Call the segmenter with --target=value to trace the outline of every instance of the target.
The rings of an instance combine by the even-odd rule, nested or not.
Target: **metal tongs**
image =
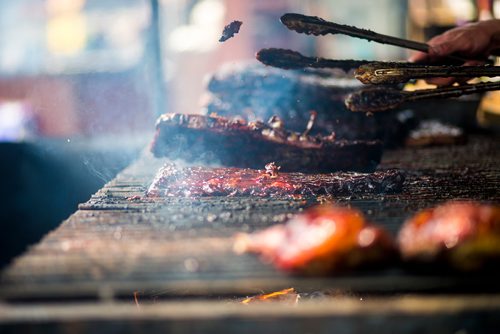
[[[286,13],[279,19],[288,29],[293,30],[299,33],[304,33],[310,35],[342,34],[354,37],[385,44],[402,47],[404,48],[428,53],[430,47],[428,44],[377,33],[366,29],[362,29],[352,26],[339,24],[327,21],[318,17],[292,13]],[[453,62],[457,62],[461,64],[468,60],[454,55],[451,55],[446,58]]]
[[[469,60],[453,55],[449,56],[445,59],[449,65],[426,65],[403,62],[376,62],[364,60],[334,60],[322,58],[305,56],[295,51],[271,48],[260,50],[256,56],[258,60],[267,65],[288,69],[295,69],[308,67],[315,68],[339,68],[345,71],[355,69],[355,78],[366,84],[398,84],[407,82],[413,79],[421,79],[437,77],[493,77],[500,76],[500,67],[488,65],[484,66],[456,66]],[[408,92],[402,91],[392,88],[370,88],[351,94],[346,100],[346,106],[353,111],[376,112],[395,108],[405,102],[425,99],[457,97],[462,95],[494,90],[500,90],[500,83],[494,82],[472,85],[465,85]],[[286,14],[281,17],[281,22],[291,30],[298,32],[312,35],[343,34],[379,43],[392,45],[423,52],[429,52],[429,45],[427,44],[376,33],[372,31],[326,21],[318,17],[299,14]]]
[[[355,112],[363,112],[370,113],[384,111],[396,108],[406,102],[409,102],[428,99],[445,98],[449,98],[478,93],[487,91],[500,90],[500,82],[487,82],[476,84],[468,84],[457,86],[451,86],[442,88],[411,91],[403,91],[386,87],[372,87],[352,93],[345,99],[345,104],[348,109]]]
[[[394,84],[405,83],[413,79],[418,79],[438,77],[493,77],[500,76],[500,67],[488,65],[482,66],[431,65],[425,65],[406,62],[388,62],[361,60],[336,60],[317,57],[311,57],[305,56],[296,51],[285,49],[269,48],[258,51],[255,57],[261,62],[270,66],[287,69],[314,68],[337,68],[347,71],[355,68],[355,77],[363,83],[368,84]]]

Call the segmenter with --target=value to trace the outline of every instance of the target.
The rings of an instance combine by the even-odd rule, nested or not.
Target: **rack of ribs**
[[[257,169],[272,161],[279,165],[284,172],[301,172],[312,173],[342,171],[373,172],[380,161],[382,150],[382,143],[377,140],[337,140],[334,135],[325,136],[317,135],[313,136],[308,134],[312,126],[311,119],[304,133],[291,132],[284,128],[283,121],[276,117],[272,117],[268,123],[257,121],[248,123],[242,120],[232,120],[224,117],[195,115],[173,114],[163,114],[157,122],[155,137],[151,145],[151,150],[156,157],[167,157],[173,159],[179,158],[192,163],[216,164],[225,166]],[[313,112],[311,118],[315,117]]]
[[[404,174],[397,170],[377,171],[373,173],[340,172],[323,174],[286,173],[279,171],[279,166],[273,163],[269,163],[261,170],[242,168],[236,168],[220,167],[216,168],[206,167],[188,167],[180,168],[170,163],[163,166],[158,172],[147,192],[148,197],[187,197],[210,196],[248,196],[271,197],[285,197],[331,195],[346,195],[374,193],[393,193],[401,191],[405,178]]]

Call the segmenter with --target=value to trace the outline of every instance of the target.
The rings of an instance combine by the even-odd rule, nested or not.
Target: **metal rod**
[[[500,67],[490,66],[428,66],[408,63],[386,62],[374,62],[361,65],[355,72],[355,77],[362,82],[366,84],[393,84],[404,83],[412,79],[417,79],[437,77],[493,77],[500,76]]]
[[[400,91],[385,87],[373,87],[355,92],[349,95],[345,100],[345,104],[348,109],[355,112],[380,112],[396,108],[406,102],[429,99],[446,98],[459,97],[459,96],[495,90],[500,90],[500,82],[488,82],[486,83],[474,84],[433,89],[420,90],[412,92]]]
[[[160,115],[166,111],[166,105],[165,98],[166,92],[163,71],[161,39],[161,27],[160,6],[158,0],[150,0],[151,12],[151,28],[150,26],[151,55],[153,67],[152,72],[154,79],[154,110],[156,115]]]
[[[413,101],[426,99],[441,98],[447,98],[458,97],[463,95],[467,95],[489,91],[500,90],[500,82],[485,82],[487,83],[470,84],[433,89],[419,90],[411,92],[404,92],[405,96],[405,101]]]
[[[335,60],[316,57],[307,57],[295,51],[286,49],[270,48],[266,49],[263,49],[257,52],[256,57],[259,61],[266,65],[286,69],[297,69],[309,67],[314,68],[339,68],[346,71],[360,67],[362,65],[371,63],[371,61],[363,60]]]

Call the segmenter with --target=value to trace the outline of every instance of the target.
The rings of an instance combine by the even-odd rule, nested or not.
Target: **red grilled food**
[[[179,168],[172,164],[167,164],[161,168],[147,192],[148,196],[176,197],[183,196],[242,196],[283,197],[301,195],[307,196],[328,195],[344,195],[374,193],[385,193],[400,192],[404,179],[404,174],[396,170],[379,171],[369,174],[350,172],[342,172],[323,174],[284,173],[279,171],[279,167],[273,163],[269,163],[264,170],[233,168],[221,168],[195,167]]]
[[[468,201],[445,203],[434,208],[423,210],[407,221],[402,228],[398,236],[398,242],[403,259],[412,262],[419,262],[427,264],[436,264],[461,270],[474,270],[497,266],[500,262],[500,207]]]
[[[241,120],[231,120],[223,117],[195,115],[171,114],[164,114],[158,119],[156,134],[151,149],[156,157],[180,158],[189,162],[208,163],[234,167],[261,168],[270,161],[274,161],[280,166],[282,171],[298,171],[311,173],[341,171],[350,171],[369,172],[374,171],[380,160],[382,152],[382,145],[380,141],[361,141],[336,140],[333,135],[329,136],[312,136],[308,134],[312,121],[303,134],[288,131],[284,128],[283,123],[279,118],[274,117],[267,123],[257,121],[248,123]]]
[[[379,267],[390,262],[395,259],[395,247],[392,238],[386,231],[367,222],[359,211],[347,208],[325,205],[308,209],[305,213],[297,215],[285,224],[275,225],[265,230],[249,234],[241,234],[237,235],[234,248],[237,253],[252,252],[260,254],[263,260],[271,262],[279,269],[299,273],[313,275],[323,275],[339,273],[362,268]]]

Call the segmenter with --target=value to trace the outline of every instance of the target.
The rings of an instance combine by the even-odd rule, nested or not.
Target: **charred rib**
[[[336,140],[334,136],[309,135],[292,132],[280,127],[258,121],[247,123],[243,121],[214,116],[171,114],[164,114],[158,119],[156,135],[150,150],[158,157],[180,158],[190,162],[196,162],[216,164],[227,166],[252,168],[259,169],[270,161],[274,161],[280,166],[282,171],[298,171],[311,173],[339,171],[373,171],[379,162],[382,154],[382,146],[380,141],[360,141]]]
[[[334,195],[347,195],[373,193],[389,193],[400,192],[405,178],[403,173],[397,170],[378,171],[371,173],[340,172],[323,174],[311,174],[278,172],[279,166],[273,163],[268,163],[263,170],[240,168],[227,168],[193,167],[179,168],[173,164],[167,164],[159,170],[154,180],[147,191],[147,195],[153,197],[180,197],[223,196],[248,196],[271,197]]]

